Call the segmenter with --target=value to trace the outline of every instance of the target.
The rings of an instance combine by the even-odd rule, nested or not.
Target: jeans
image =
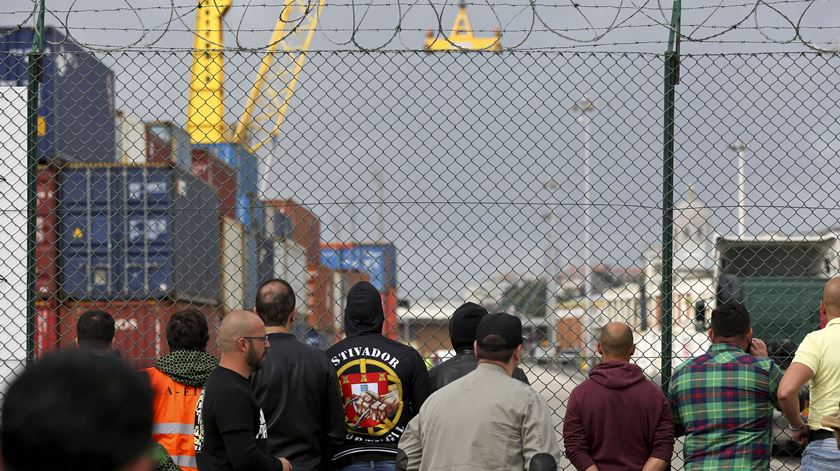
[[[395,461],[363,461],[361,462],[357,462],[345,467],[339,469],[338,471],[395,471]]]
[[[840,451],[834,438],[814,441],[808,444],[802,456],[801,467],[801,471],[834,471],[840,469]]]

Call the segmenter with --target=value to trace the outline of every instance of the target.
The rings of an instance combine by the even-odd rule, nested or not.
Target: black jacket
[[[430,393],[428,374],[423,359],[415,349],[381,335],[384,319],[380,293],[369,283],[363,282],[354,286],[348,293],[344,319],[347,338],[327,350],[327,354],[336,370],[342,393],[347,433],[343,444],[334,456],[334,466],[342,466],[364,460],[377,461],[396,460],[397,444],[408,422],[415,416]]]
[[[300,342],[291,334],[275,333],[269,335],[270,346],[267,351],[263,367],[252,376],[251,381],[255,396],[265,415],[268,431],[268,452],[276,458],[286,457],[296,470],[322,470],[328,466],[336,447],[342,444],[345,432],[341,399],[335,371],[324,352]]]
[[[456,350],[456,355],[452,358],[432,368],[429,372],[431,383],[432,392],[436,391],[446,385],[462,377],[476,369],[478,364],[478,360],[472,348]],[[529,381],[524,371],[517,367],[513,373],[513,378],[530,385]]]

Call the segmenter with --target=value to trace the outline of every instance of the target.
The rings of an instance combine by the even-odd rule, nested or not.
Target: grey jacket
[[[551,454],[559,462],[562,455],[548,406],[539,394],[527,385],[511,377],[499,366],[482,362],[474,371],[433,393],[421,408],[418,416],[411,420],[398,445],[408,458],[408,470],[412,471],[525,470],[534,454],[543,452]]]

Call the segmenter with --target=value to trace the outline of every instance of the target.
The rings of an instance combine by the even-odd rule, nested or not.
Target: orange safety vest
[[[166,449],[174,462],[184,471],[198,471],[196,462],[194,444],[194,425],[196,404],[203,387],[190,386],[177,382],[167,375],[156,368],[148,368],[144,370],[148,373],[154,394],[153,407],[153,439]]]

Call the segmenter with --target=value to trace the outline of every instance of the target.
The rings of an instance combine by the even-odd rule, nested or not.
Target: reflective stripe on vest
[[[164,373],[153,367],[145,370],[149,376],[154,395],[153,407],[154,411],[153,439],[164,447],[174,462],[185,471],[196,471],[194,444],[194,426],[195,410],[201,387],[188,386],[177,382]]]

